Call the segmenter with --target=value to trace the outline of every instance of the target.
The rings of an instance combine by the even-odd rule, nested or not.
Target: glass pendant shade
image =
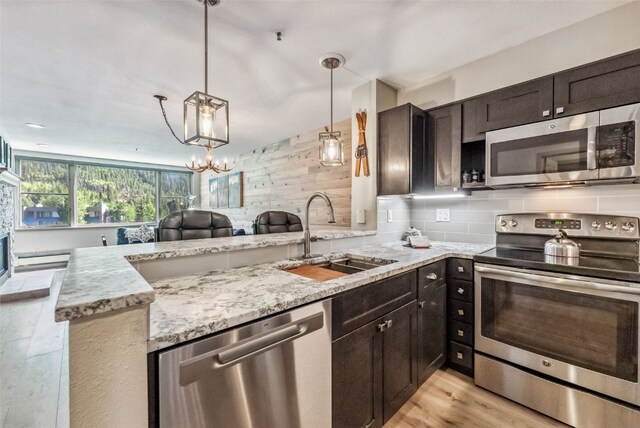
[[[185,144],[207,147],[219,147],[229,143],[229,128],[228,101],[216,97],[202,92],[196,91],[184,101],[184,140]]]
[[[320,141],[319,153],[320,163],[324,166],[338,166],[344,164],[343,145],[343,139],[340,131],[336,131],[334,132],[325,132],[319,133],[319,143]]]

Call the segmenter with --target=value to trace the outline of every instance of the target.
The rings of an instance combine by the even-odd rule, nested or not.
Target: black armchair
[[[233,235],[232,225],[228,217],[222,214],[209,211],[191,210],[181,210],[168,215],[159,222],[159,241],[170,241],[224,237],[229,237]]]
[[[290,232],[299,232],[303,231],[303,228],[301,220],[297,215],[281,211],[266,211],[257,216],[254,225],[254,234],[264,234]]]

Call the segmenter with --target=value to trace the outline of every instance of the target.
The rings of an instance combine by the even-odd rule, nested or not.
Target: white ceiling
[[[319,57],[328,52],[339,52],[347,58],[346,68],[335,71],[335,118],[342,119],[349,117],[351,89],[376,77],[396,87],[410,86],[435,75],[617,7],[626,1],[513,1],[289,0],[254,1],[223,0],[221,5],[210,10],[210,92],[230,101],[231,144],[218,150],[217,157],[228,157],[329,124],[329,72],[318,64]],[[0,1],[0,133],[18,149],[177,165],[190,158],[192,149],[179,145],[169,134],[153,94],[167,95],[168,118],[181,135],[182,100],[196,90],[203,90],[203,9],[193,0],[114,1],[4,0]],[[25,122],[42,123],[46,129],[26,128]],[[277,42],[273,30],[284,29],[284,40]],[[38,143],[51,144],[49,149],[39,148]]]

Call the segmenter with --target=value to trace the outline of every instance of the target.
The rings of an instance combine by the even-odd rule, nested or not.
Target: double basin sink
[[[293,268],[284,268],[285,271],[312,279],[321,282],[337,278],[344,276],[361,272],[383,266],[396,262],[395,260],[376,259],[374,260],[369,258],[354,256],[349,256],[315,263],[304,264]]]

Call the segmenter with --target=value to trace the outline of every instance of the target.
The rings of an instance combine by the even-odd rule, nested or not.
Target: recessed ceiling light
[[[39,143],[38,142],[37,146],[43,148],[50,148],[51,146],[49,144]]]
[[[32,128],[36,128],[40,129],[45,128],[43,125],[35,123],[25,123],[25,125],[30,127]]]

